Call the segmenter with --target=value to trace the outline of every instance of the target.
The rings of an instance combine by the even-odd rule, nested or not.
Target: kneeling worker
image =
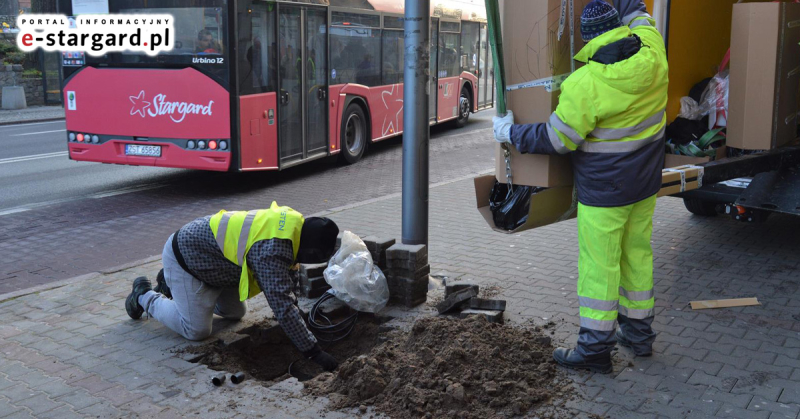
[[[654,317],[652,229],[656,195],[660,188],[665,149],[664,140],[668,84],[668,67],[665,44],[641,0],[614,0],[615,7],[602,0],[593,0],[585,8],[581,18],[581,33],[586,45],[574,58],[585,65],[567,78],[562,85],[558,106],[547,123],[514,125],[512,113],[493,122],[497,141],[511,143],[522,153],[549,154],[572,154],[578,202],[579,277],[577,286],[580,308],[580,329],[576,349],[559,348],[554,351],[554,359],[563,366],[605,373],[612,372],[611,352],[616,343],[631,347],[636,356],[651,356],[655,334],[651,327]]]
[[[150,281],[143,277],[135,279],[131,293],[126,300],[126,311],[131,318],[138,319],[146,312],[169,328],[190,340],[203,340],[211,334],[213,313],[228,319],[241,319],[247,311],[246,301],[263,291],[276,318],[292,342],[305,356],[329,371],[337,367],[337,361],[319,347],[315,338],[306,326],[298,308],[292,290],[294,285],[289,269],[296,263],[320,263],[328,261],[333,254],[339,229],[334,222],[326,218],[313,217],[306,219],[298,212],[288,207],[280,207],[274,202],[269,209],[249,211],[220,212],[214,215],[199,218],[185,225],[167,240],[162,255],[164,283],[159,276],[156,290],[152,290]]]

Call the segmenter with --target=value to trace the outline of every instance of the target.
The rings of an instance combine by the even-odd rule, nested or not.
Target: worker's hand
[[[501,143],[511,143],[510,135],[510,131],[511,127],[514,123],[513,111],[508,110],[506,115],[502,117],[497,116],[493,117],[494,133],[495,138],[497,142]]]
[[[310,359],[321,366],[324,370],[329,372],[334,370],[338,367],[338,363],[335,358],[326,352],[321,351]]]

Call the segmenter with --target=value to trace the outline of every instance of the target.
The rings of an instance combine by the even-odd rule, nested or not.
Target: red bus
[[[367,145],[402,134],[404,41],[402,0],[313,0],[275,1],[241,0],[105,0],[111,13],[165,13],[174,15],[175,49],[154,57],[132,52],[110,53],[101,57],[63,53],[64,97],[69,154],[72,160],[220,171],[278,170],[337,153],[346,164],[359,161]],[[493,106],[493,75],[484,8],[459,1],[434,1],[431,10],[431,67],[430,124],[449,123],[463,127],[471,113]],[[59,12],[71,16],[71,0],[59,0]]]

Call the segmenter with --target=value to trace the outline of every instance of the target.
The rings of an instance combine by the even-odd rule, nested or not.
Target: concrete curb
[[[100,276],[107,275],[160,260],[162,256],[159,254],[135,261],[75,277],[33,287],[4,294],[0,294],[0,303],[23,296],[38,293],[95,278]],[[402,196],[400,192],[380,197],[358,202],[309,215],[319,217],[325,216],[366,205]],[[492,169],[429,185],[430,189],[454,183],[490,173],[495,171]]]
[[[4,294],[0,294],[0,303],[27,295],[34,294],[74,284],[124,270],[139,266],[159,260],[162,256],[151,256],[147,258],[110,268],[89,273],[58,281]]]
[[[9,121],[0,122],[0,126],[17,125],[32,123],[51,122],[57,121],[61,121],[65,120],[65,117],[60,117],[58,118],[46,118],[29,120]]]

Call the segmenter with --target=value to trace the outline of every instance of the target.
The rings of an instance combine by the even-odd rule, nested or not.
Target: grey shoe
[[[620,328],[618,328],[615,335],[617,342],[621,345],[629,348],[633,350],[635,356],[642,357],[648,357],[652,355],[652,344],[640,344],[636,345],[628,339],[626,338],[624,334]]]
[[[606,374],[612,372],[613,366],[610,353],[589,358],[582,356],[572,349],[562,348],[556,348],[553,353],[554,360],[559,364],[565,367],[573,369],[586,370]]]

